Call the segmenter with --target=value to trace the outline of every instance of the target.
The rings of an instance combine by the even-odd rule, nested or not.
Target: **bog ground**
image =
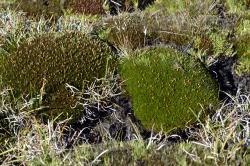
[[[249,148],[250,86],[250,0],[220,0],[193,0],[189,1],[181,0],[73,0],[5,0],[0,2],[0,119],[0,164],[5,165],[246,165],[250,164]]]

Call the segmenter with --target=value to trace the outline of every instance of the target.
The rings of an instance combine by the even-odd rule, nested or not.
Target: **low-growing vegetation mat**
[[[109,0],[5,0],[0,2],[0,145],[0,165],[7,165],[201,165],[250,165],[250,121],[250,0],[222,0]]]
[[[143,125],[149,129],[153,128],[159,131],[163,129],[166,131],[181,127],[185,127],[189,121],[190,124],[195,121],[202,108],[208,108],[209,106],[217,103],[218,97],[217,86],[201,63],[189,57],[185,57],[182,54],[178,53],[172,49],[166,48],[151,48],[151,49],[132,55],[128,58],[123,60],[121,67],[121,75],[125,82],[126,88],[131,96],[135,115],[137,117],[141,120]]]
[[[42,96],[39,97],[43,98],[43,105],[48,107],[50,109],[61,109],[60,114],[65,109],[69,109],[75,105],[74,99],[67,91],[64,85],[68,84],[79,89],[84,86],[84,81],[92,81],[96,78],[100,78],[104,77],[106,72],[115,68],[116,62],[114,55],[108,45],[102,42],[83,34],[75,33],[66,33],[59,36],[53,36],[53,34],[47,34],[37,37],[29,42],[23,42],[16,50],[5,57],[3,61],[2,75],[3,85],[10,86],[17,97],[21,94],[27,94],[38,95],[37,92]]]

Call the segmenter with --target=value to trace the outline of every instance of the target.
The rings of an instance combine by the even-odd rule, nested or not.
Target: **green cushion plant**
[[[75,100],[65,88],[65,84],[67,83],[81,89],[83,86],[83,81],[92,81],[96,78],[103,78],[108,70],[114,70],[116,66],[116,59],[113,54],[111,48],[105,43],[84,34],[78,33],[66,33],[59,36],[51,34],[45,34],[36,38],[31,42],[24,42],[12,53],[4,58],[1,71],[3,83],[13,88],[17,96],[21,94],[31,94],[36,95],[41,92],[45,92],[43,104],[53,110],[66,110],[71,108],[75,104]],[[54,115],[58,115],[57,111]],[[49,112],[53,114],[53,111]]]
[[[210,104],[216,104],[218,101],[218,88],[216,84],[212,79],[207,71],[201,63],[190,58],[191,57],[186,57],[170,48],[152,48],[144,51],[140,51],[128,57],[123,59],[120,67],[122,79],[125,80],[125,87],[129,95],[132,99],[133,108],[135,115],[147,129],[153,128],[158,131],[162,129],[166,131],[172,130],[178,128],[182,128],[186,125],[194,122],[197,120],[195,114],[197,115],[203,108],[206,110]]]

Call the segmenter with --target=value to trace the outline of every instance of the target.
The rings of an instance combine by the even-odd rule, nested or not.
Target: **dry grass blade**
[[[217,164],[223,161],[227,162],[231,160],[235,160],[237,153],[241,153],[243,147],[249,146],[249,138],[250,116],[249,112],[250,106],[249,97],[250,99],[250,94],[244,95],[238,93],[235,97],[231,96],[231,102],[222,104],[221,108],[211,117],[207,119],[205,123],[201,124],[202,128],[197,132],[193,133],[198,140],[199,141],[192,141],[193,144],[197,146],[198,149],[204,149],[204,153],[200,154],[199,157],[203,160],[211,159]]]

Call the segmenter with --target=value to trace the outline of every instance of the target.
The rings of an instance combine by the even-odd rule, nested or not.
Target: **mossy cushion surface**
[[[34,39],[31,43],[27,42],[22,43],[14,52],[4,58],[1,73],[4,84],[13,88],[16,95],[25,94],[38,94],[42,89],[45,92],[43,104],[51,108],[70,109],[75,103],[70,93],[66,90],[65,85],[68,84],[80,89],[83,87],[83,81],[92,81],[96,78],[101,78],[105,76],[107,70],[113,70],[116,66],[116,59],[108,45],[87,35],[79,33],[67,33],[59,36],[51,34],[45,34]]]
[[[124,59],[121,65],[121,74],[124,81],[125,79],[126,89],[132,100],[133,108],[135,115],[147,129],[159,130],[163,129],[166,131],[185,126],[186,124],[194,122],[196,118],[193,113],[198,114],[203,108],[207,108],[211,104],[216,104],[218,101],[217,97],[218,95],[218,89],[216,84],[212,79],[204,67],[200,63],[182,55],[169,48],[152,48],[145,51],[137,53],[136,54]]]

